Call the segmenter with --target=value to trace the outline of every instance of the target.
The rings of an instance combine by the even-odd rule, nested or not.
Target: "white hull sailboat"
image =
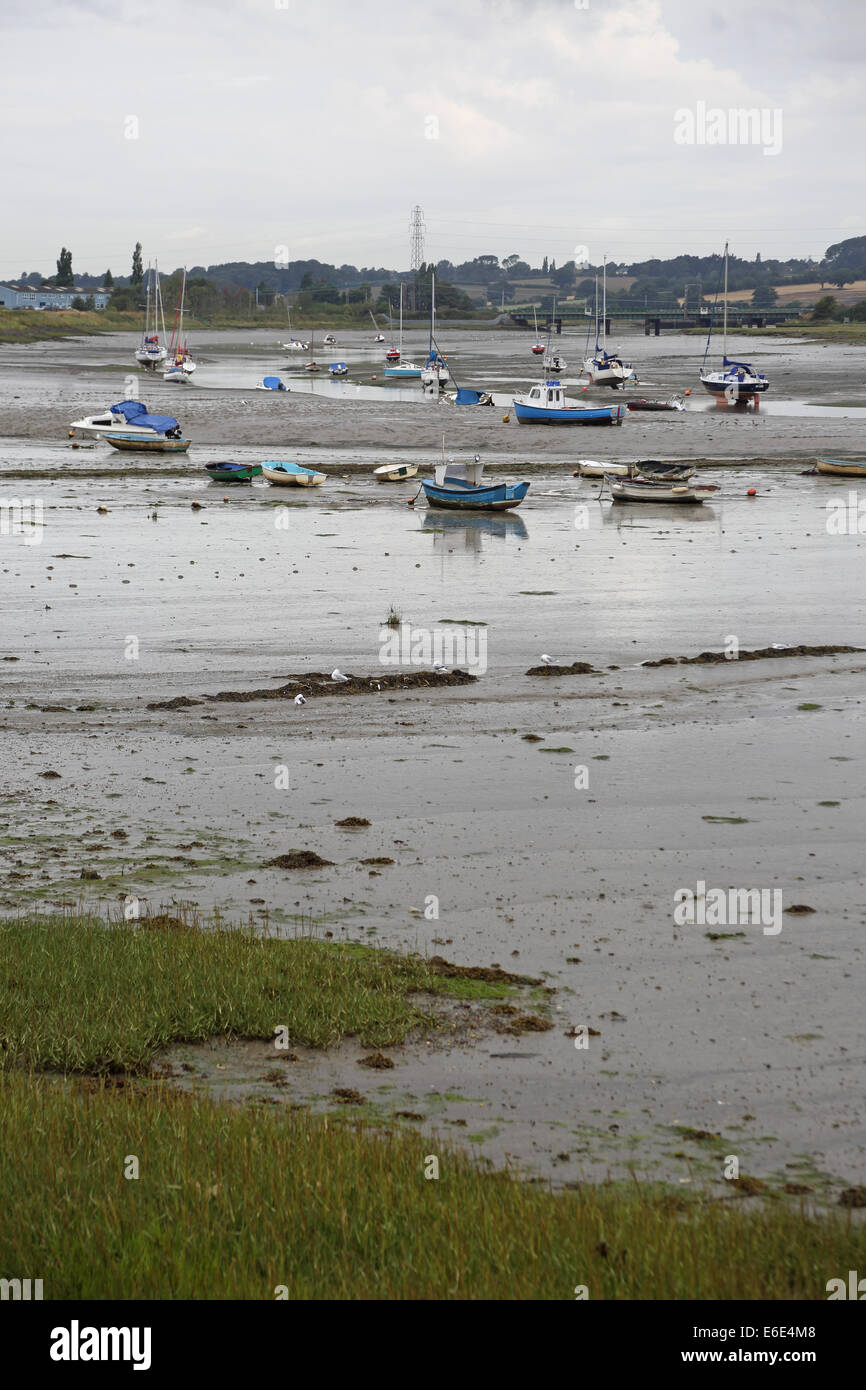
[[[581,374],[589,377],[590,384],[596,386],[608,386],[614,389],[622,388],[626,382],[637,379],[631,363],[623,362],[618,353],[608,353],[606,347],[606,254],[603,261],[602,319],[599,324],[598,281],[596,276],[595,289],[596,340],[594,353],[584,361]]]
[[[392,346],[386,354],[387,365],[384,370],[385,379],[417,379],[421,377],[422,371],[421,367],[410,361],[402,361],[403,341],[403,286],[401,281],[400,292],[399,331],[399,347]]]
[[[158,263],[154,261],[153,267],[147,266],[145,320],[139,346],[134,355],[140,368],[155,371],[166,359],[167,351],[160,341],[160,327],[165,338],[165,326],[162,305],[158,267]]]
[[[178,384],[189,384],[197,365],[192,358],[188,345],[184,337],[183,325],[187,268],[183,268],[182,280],[166,365],[163,375],[164,380]]]
[[[758,396],[769,389],[769,380],[765,375],[758,373],[750,363],[737,361],[727,357],[728,266],[729,245],[726,241],[724,252],[723,358],[721,371],[706,372],[706,364],[712,336],[713,321],[711,317],[700,377],[701,383],[709,393],[719,398],[723,398],[733,405],[746,404],[751,400],[756,403]]]
[[[435,272],[431,271],[431,306],[430,329],[428,356],[421,373],[422,384],[425,388],[442,391],[450,380],[450,373],[445,359],[439,352],[435,342]]]
[[[564,372],[567,366],[567,361],[556,351],[552,347],[552,336],[556,319],[556,300],[554,296],[550,325],[547,342],[542,360],[542,364],[545,370],[558,374]]]

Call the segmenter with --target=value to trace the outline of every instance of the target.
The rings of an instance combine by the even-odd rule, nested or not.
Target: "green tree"
[[[772,308],[778,303],[778,294],[774,287],[770,286],[759,286],[753,292],[751,299],[752,306],[756,308]]]
[[[56,285],[59,287],[72,287],[74,284],[74,280],[72,268],[72,253],[64,247],[61,250],[57,263]]]
[[[114,280],[110,269],[107,269],[103,279],[103,288],[108,289],[113,288]]]
[[[131,281],[131,285],[134,289],[143,282],[144,274],[142,259],[142,250],[141,243],[137,242],[133,251]]]
[[[825,322],[836,320],[840,317],[839,306],[835,298],[829,295],[819,298],[813,307],[811,316],[812,322]]]

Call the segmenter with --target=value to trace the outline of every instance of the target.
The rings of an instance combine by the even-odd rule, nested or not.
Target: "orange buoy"
[[[686,397],[691,395],[691,391],[690,389],[686,389],[684,393]]]
[[[757,494],[755,488],[749,488],[747,495],[750,497],[755,497]]]

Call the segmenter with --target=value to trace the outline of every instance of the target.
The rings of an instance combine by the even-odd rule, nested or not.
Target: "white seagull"
[[[300,706],[306,704],[306,698],[300,693],[294,698],[294,704]]]
[[[547,654],[542,654],[541,659],[542,663],[547,664],[554,664],[554,659],[551,655]]]
[[[339,669],[335,668],[331,675],[332,681],[339,682],[347,682],[350,678],[341,673]]]
[[[436,673],[441,674],[447,674],[447,668],[443,665],[439,663],[434,663],[433,668]]]

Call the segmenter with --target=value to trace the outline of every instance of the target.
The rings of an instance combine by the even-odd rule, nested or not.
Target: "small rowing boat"
[[[668,411],[685,412],[685,406],[683,395],[675,395],[666,400],[651,400],[642,398],[628,401],[628,409],[632,411],[645,412]]]
[[[816,463],[817,473],[852,477],[866,477],[866,460],[846,460],[831,458],[817,458]]]
[[[374,469],[373,475],[377,482],[396,482],[417,476],[418,466],[411,464],[385,464]]]
[[[717,485],[692,483],[688,481],[652,481],[642,478],[632,478],[626,479],[607,474],[605,480],[610,488],[612,499],[617,502],[684,503],[700,503],[712,498],[719,489]]]
[[[327,479],[325,474],[292,462],[276,461],[267,461],[261,465],[261,471],[268,482],[278,486],[319,486]]]
[[[205,465],[206,470],[213,481],[227,484],[251,482],[254,477],[261,476],[263,470],[261,465],[237,463],[226,461],[218,461]]]

